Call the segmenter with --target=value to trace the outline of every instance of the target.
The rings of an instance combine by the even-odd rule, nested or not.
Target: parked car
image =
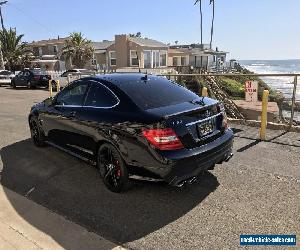
[[[6,70],[0,70],[0,86],[5,85],[10,85],[11,83],[11,79],[16,76],[10,71]]]
[[[59,80],[60,86],[63,87],[64,87],[74,80],[76,80],[86,76],[93,75],[94,73],[93,71],[85,69],[71,69],[73,70],[68,70],[66,71],[58,77],[54,77],[54,81],[57,82],[57,80]],[[68,78],[69,75],[69,80]]]
[[[14,88],[21,86],[30,88],[43,87],[48,87],[49,85],[49,81],[51,78],[51,76],[45,73],[43,70],[39,69],[25,69],[17,74],[11,81],[11,86]]]
[[[228,128],[226,115],[222,103],[206,97],[201,97],[181,86],[165,78],[156,76],[140,74],[110,74],[84,78],[73,82],[56,95],[32,107],[28,119],[33,142],[36,146],[53,145],[84,160],[90,161],[96,164],[107,188],[114,192],[121,192],[128,184],[130,178],[163,181],[176,186],[181,186],[186,183],[192,183],[200,173],[208,169],[213,169],[216,164],[229,160],[232,156],[233,134],[232,130]]]

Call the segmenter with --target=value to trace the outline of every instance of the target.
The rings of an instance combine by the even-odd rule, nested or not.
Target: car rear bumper
[[[202,146],[198,147],[194,149],[187,149],[175,151],[161,151],[161,155],[165,159],[164,162],[156,173],[168,183],[171,185],[178,185],[182,182],[198,175],[204,170],[211,168],[214,164],[218,164],[228,160],[231,158],[232,154],[233,139],[234,137],[233,133],[229,128],[222,136],[211,142]]]

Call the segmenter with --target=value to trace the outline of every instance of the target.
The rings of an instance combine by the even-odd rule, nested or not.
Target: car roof
[[[152,80],[161,78],[161,77],[154,75],[145,74],[141,73],[114,73],[112,74],[96,75],[95,78],[106,81],[110,82],[116,85],[119,85],[123,83],[134,83],[142,81],[146,81],[142,78],[146,78],[144,77],[147,76],[147,78]]]

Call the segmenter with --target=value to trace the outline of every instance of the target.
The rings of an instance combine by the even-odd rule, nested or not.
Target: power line
[[[55,36],[55,32],[50,28],[46,26],[42,23],[36,19],[32,16],[27,13],[14,4],[13,4],[9,2],[6,4],[8,4],[14,8],[25,16],[30,19],[41,27],[43,28],[53,36]]]

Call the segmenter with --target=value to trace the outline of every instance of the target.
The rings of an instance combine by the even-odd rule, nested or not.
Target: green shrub
[[[245,97],[245,92],[244,85],[237,81],[236,80],[225,77],[218,77],[217,80],[217,82],[222,89],[230,96],[235,99],[241,99]]]

